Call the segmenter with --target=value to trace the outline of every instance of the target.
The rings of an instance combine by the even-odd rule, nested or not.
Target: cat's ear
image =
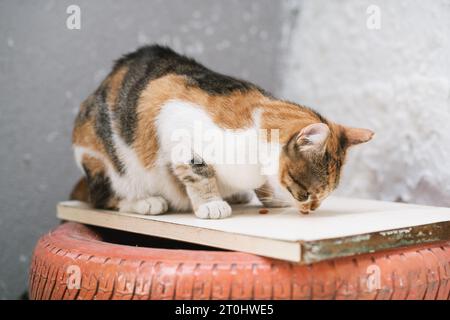
[[[330,134],[330,129],[326,124],[322,123],[315,123],[307,126],[302,129],[298,134],[296,138],[296,143],[300,151],[313,152],[323,152],[325,149],[326,143]]]
[[[374,134],[374,132],[368,129],[358,128],[344,127],[344,132],[347,142],[347,146],[350,146],[370,141]]]

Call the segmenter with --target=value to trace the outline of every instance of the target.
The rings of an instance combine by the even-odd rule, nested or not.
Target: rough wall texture
[[[289,47],[284,64],[284,80],[280,89],[280,96],[304,103],[319,110],[329,118],[348,125],[372,128],[376,133],[375,139],[368,144],[352,150],[345,170],[339,193],[347,195],[450,206],[450,129],[450,0],[424,1],[372,1],[324,1],[303,1],[301,11],[294,28],[289,35]],[[370,5],[377,5],[380,10],[380,29],[370,29],[365,25],[369,16],[366,11]],[[294,11],[300,3],[293,1],[285,10]]]
[[[74,182],[80,175],[74,163],[70,143],[72,123],[79,104],[99,83],[108,71],[114,59],[144,43],[155,42],[166,43],[197,58],[215,70],[251,80],[270,90],[275,87],[275,65],[281,31],[279,27],[281,19],[279,4],[271,0],[233,1],[210,0],[132,1],[79,0],[63,1],[24,1],[8,0],[0,2],[0,247],[0,298],[15,298],[25,291],[30,254],[38,237],[58,223],[55,217],[55,204],[62,199],[66,199]],[[81,30],[67,30],[66,25],[66,8],[71,4],[78,4],[81,9]]]

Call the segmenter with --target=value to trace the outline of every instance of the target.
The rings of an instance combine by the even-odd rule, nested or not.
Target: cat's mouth
[[[310,196],[306,202],[299,202],[297,206],[301,214],[309,214],[310,211],[314,211],[315,210],[320,206],[321,202],[322,201],[318,198],[314,196]]]

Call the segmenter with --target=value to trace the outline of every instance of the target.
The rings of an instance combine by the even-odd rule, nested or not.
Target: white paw
[[[164,213],[168,211],[168,203],[164,198],[159,196],[151,197],[146,199],[135,201],[130,201],[124,200],[120,202],[119,207],[119,211],[125,212],[129,212],[147,215],[156,215]]]
[[[203,219],[220,219],[225,218],[231,216],[232,210],[229,204],[225,201],[212,201],[203,204],[199,206],[195,213],[196,216]]]

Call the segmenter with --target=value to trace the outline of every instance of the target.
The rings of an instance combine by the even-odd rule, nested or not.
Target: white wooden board
[[[329,197],[318,210],[308,215],[301,215],[293,208],[270,208],[268,214],[259,214],[260,206],[234,206],[232,217],[220,220],[205,220],[196,218],[192,213],[169,213],[157,216],[148,216],[90,209],[86,204],[71,201],[59,203],[58,216],[62,219],[76,221],[89,224],[190,242],[234,250],[238,250],[287,260],[300,262],[304,260],[315,261],[330,257],[361,253],[373,250],[433,241],[446,240],[450,226],[450,208],[445,208],[347,198]],[[320,247],[313,249],[314,245],[329,239],[348,239],[363,247],[351,251],[346,240],[346,251],[341,254],[335,240],[333,249]],[[334,251],[329,254],[314,257],[306,251],[311,250]],[[422,237],[419,232],[436,232]],[[425,231],[413,228],[427,226]],[[437,226],[436,231],[429,226]],[[364,242],[355,241],[360,238]],[[374,234],[378,236],[371,239]]]

